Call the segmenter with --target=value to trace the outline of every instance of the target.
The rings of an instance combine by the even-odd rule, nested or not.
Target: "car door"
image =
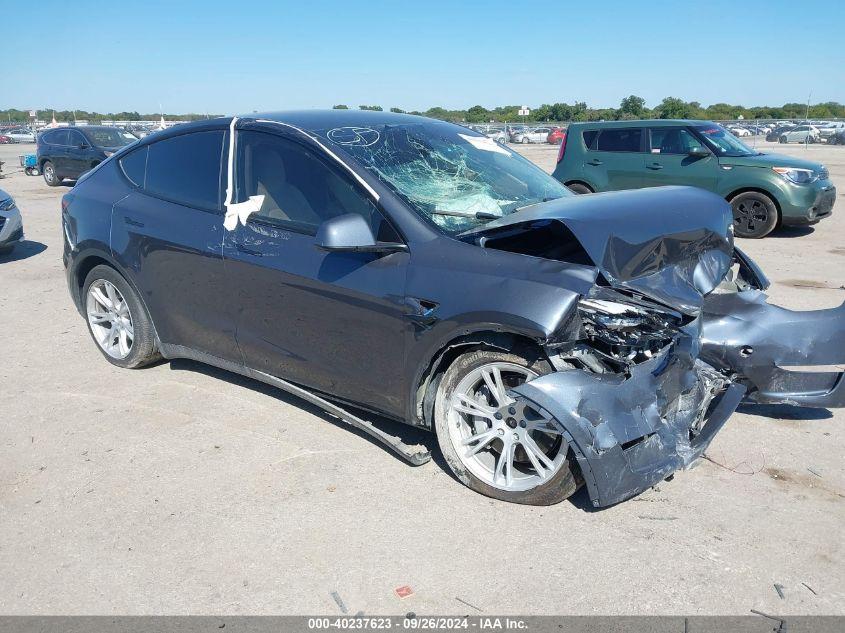
[[[68,130],[68,141],[66,151],[65,166],[63,170],[63,175],[70,178],[75,178],[89,169],[90,163],[89,159],[90,143],[86,137],[78,130]]]
[[[594,149],[590,149],[585,153],[584,174],[597,187],[597,191],[606,191],[638,188],[643,186],[643,166],[644,132],[642,128],[625,127],[621,128],[602,128],[596,137],[592,139]]]
[[[45,154],[46,158],[52,162],[56,173],[64,177],[68,172],[69,129],[60,129],[50,132],[48,137],[45,137],[45,141],[49,146]]]
[[[229,299],[238,307],[237,338],[247,366],[388,414],[404,414],[404,391],[402,384],[407,327],[403,307],[408,252],[385,254],[322,251],[315,246],[314,234],[324,219],[355,212],[366,218],[378,240],[400,241],[397,232],[371,199],[315,145],[307,146],[294,137],[252,129],[237,132],[236,149],[237,201],[262,195],[260,208],[224,236],[224,262],[231,289]]]
[[[695,134],[685,126],[651,127],[647,130],[649,155],[643,155],[643,187],[670,185],[680,185],[693,186],[709,190],[715,190],[718,176],[718,160]],[[694,156],[689,153],[697,148],[708,152],[706,156]]]
[[[243,362],[235,340],[235,307],[230,300],[223,268],[222,245],[223,240],[222,183],[226,133],[225,129],[211,129],[173,136],[138,148],[119,159],[119,167],[132,186],[131,193],[113,205],[111,239],[112,253],[132,276],[149,310],[161,342],[200,351],[233,362]]]

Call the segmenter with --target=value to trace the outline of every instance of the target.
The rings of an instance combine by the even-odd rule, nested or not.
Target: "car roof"
[[[334,127],[357,127],[427,123],[431,124],[454,125],[447,122],[422,116],[389,112],[333,109],[325,110],[274,111],[238,115],[238,119],[274,121],[287,124],[312,133]],[[145,145],[159,140],[189,132],[216,129],[229,125],[233,117],[220,117],[183,123],[153,133],[139,140],[137,146]]]
[[[684,125],[713,125],[713,121],[703,120],[677,119],[648,119],[646,120],[632,120],[585,122],[581,122],[573,123],[573,125],[595,128],[606,128],[610,127],[615,128],[638,127],[662,127]]]
[[[286,123],[307,131],[312,131],[335,127],[397,125],[439,122],[437,120],[416,115],[379,111],[333,109],[329,110],[316,110],[262,112],[243,116],[243,118],[262,119]]]

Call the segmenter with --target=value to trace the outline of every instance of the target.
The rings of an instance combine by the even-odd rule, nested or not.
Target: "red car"
[[[552,128],[551,132],[547,135],[547,142],[550,144],[561,144],[566,134],[566,130],[563,128]]]
[[[11,137],[1,134],[0,135],[0,144],[10,144],[14,143],[14,141]]]

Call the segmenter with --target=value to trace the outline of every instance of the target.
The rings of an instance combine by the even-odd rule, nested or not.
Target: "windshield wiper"
[[[482,220],[489,220],[498,219],[503,216],[492,213],[481,211],[473,213],[466,213],[458,211],[438,210],[433,210],[431,213],[435,215],[441,215],[446,216],[459,217]]]

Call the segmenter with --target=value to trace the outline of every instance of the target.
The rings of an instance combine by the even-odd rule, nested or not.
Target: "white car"
[[[12,251],[15,245],[19,242],[23,240],[23,226],[20,212],[16,206],[14,199],[0,188],[0,255],[5,255]]]
[[[487,137],[501,143],[507,143],[509,139],[507,134],[503,129],[491,128],[484,132],[483,132]]]
[[[805,143],[803,142],[814,143],[820,140],[819,129],[811,125],[799,125],[781,133],[778,139],[778,143],[785,143],[796,142]]]
[[[733,135],[739,137],[750,136],[752,135],[751,131],[743,127],[735,126],[727,128]]]
[[[530,143],[546,143],[548,136],[552,129],[548,127],[539,127],[537,128],[531,128],[519,131],[517,134],[513,135],[513,142],[525,144]]]
[[[27,128],[12,128],[2,132],[2,134],[11,138],[15,143],[36,143],[36,134]]]

